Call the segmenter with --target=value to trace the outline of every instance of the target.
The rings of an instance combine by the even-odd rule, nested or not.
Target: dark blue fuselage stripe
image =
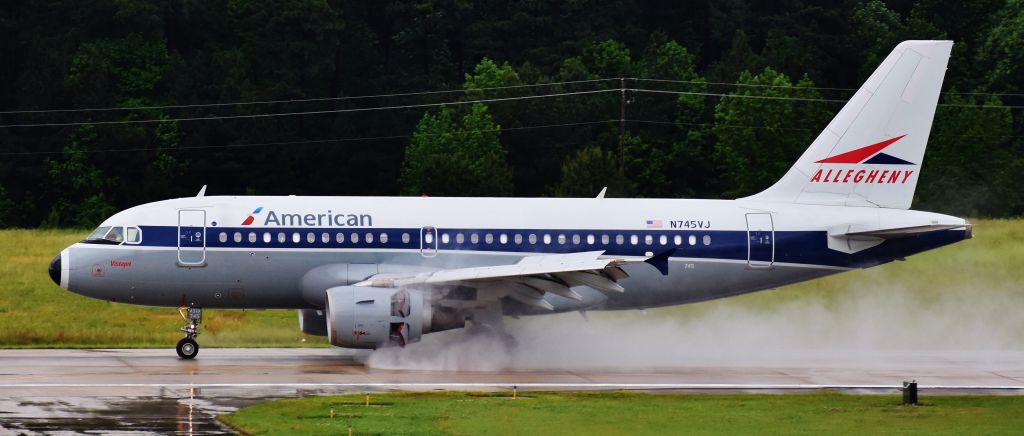
[[[438,250],[505,252],[560,253],[603,250],[609,255],[630,256],[643,256],[648,252],[661,253],[673,249],[672,257],[738,260],[748,260],[748,231],[694,230],[578,230],[554,229],[437,229],[436,242]],[[243,227],[206,227],[206,246],[210,248],[347,249],[420,249],[421,228],[265,228]],[[851,254],[828,249],[826,231],[774,231],[774,262],[856,268],[868,267],[963,240],[964,230],[947,230],[887,241],[881,245]],[[143,246],[178,247],[178,228],[171,226],[142,226]],[[594,236],[595,244],[586,244],[588,234]],[[551,235],[551,244],[543,244],[544,235]],[[674,239],[678,234],[683,244],[676,247]],[[537,243],[529,243],[530,234],[536,235]],[[660,236],[667,236],[667,245],[660,244]],[[690,235],[696,237],[696,245],[689,245]],[[559,235],[565,235],[565,244],[558,244]],[[455,241],[460,232],[464,238],[462,244]],[[630,238],[637,235],[638,244],[632,245]],[[264,242],[264,233],[270,233],[270,242]],[[573,244],[573,236],[578,234],[580,243]],[[343,242],[338,242],[337,233],[344,234]],[[704,236],[710,237],[710,245],[704,245]],[[329,235],[328,243],[321,240],[324,233]],[[477,243],[470,242],[473,234],[478,235]],[[502,244],[499,237],[506,234],[507,242]],[[250,233],[254,234],[256,242],[249,243]],[[622,235],[623,244],[617,244],[616,237]],[[236,232],[240,235],[240,243],[233,240]],[[603,236],[608,236],[609,244],[602,244]],[[492,234],[491,243],[486,242],[486,234]],[[521,243],[515,243],[516,234],[521,235]],[[222,231],[226,236],[225,242],[219,241]],[[313,242],[307,242],[309,233],[313,233]],[[646,244],[646,236],[652,237],[652,244]],[[297,232],[300,242],[294,242],[293,236]],[[367,242],[366,234],[372,234],[372,242]],[[382,242],[381,234],[386,234],[387,242]],[[440,237],[448,233],[448,243]],[[352,234],[358,234],[358,241],[354,241]],[[284,242],[279,241],[279,235],[284,235]],[[408,234],[408,240],[403,240],[403,234]]]

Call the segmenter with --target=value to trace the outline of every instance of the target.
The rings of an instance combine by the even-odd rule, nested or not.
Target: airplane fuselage
[[[871,267],[971,237],[966,220],[939,214],[909,210],[769,203],[738,200],[364,197],[288,197],[191,197],[151,203],[123,211],[104,222],[102,227],[123,227],[125,241],[84,241],[71,246],[61,253],[60,285],[68,290],[99,299],[142,305],[174,307],[192,305],[208,308],[323,308],[323,291],[332,286],[352,284],[379,273],[514,264],[526,256],[603,250],[604,256],[637,260],[668,253],[667,275],[645,263],[624,264],[623,293],[600,292],[581,285],[573,288],[585,298],[576,300],[549,293],[543,296],[557,311],[635,309],[688,303],[774,288],[851,269]],[[837,228],[847,229],[851,224],[863,229],[945,225],[955,228],[866,243],[867,248],[850,247],[851,241],[834,237]],[[505,304],[505,314],[552,313],[530,305]]]

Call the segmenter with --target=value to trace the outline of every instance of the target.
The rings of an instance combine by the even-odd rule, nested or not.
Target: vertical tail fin
[[[746,199],[811,204],[876,207],[908,209],[911,204],[953,41],[903,41],[891,52],[781,180],[767,190]]]

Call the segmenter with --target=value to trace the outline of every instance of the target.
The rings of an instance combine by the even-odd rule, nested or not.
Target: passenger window
[[[141,232],[139,228],[135,227],[128,227],[127,232],[126,243],[131,244],[139,244],[141,241]]]
[[[637,245],[639,240],[638,235],[634,235],[636,234],[630,236],[630,241],[631,245]]]
[[[264,243],[270,243],[271,241],[271,235],[269,232],[265,232],[263,235],[263,239]]]
[[[660,245],[667,245],[668,241],[668,239],[666,235],[662,235],[661,237],[660,235],[659,241]]]
[[[693,246],[696,245],[696,238],[693,234],[688,237],[688,241],[689,245]]]
[[[248,236],[248,239],[249,243],[256,243],[257,239],[257,236],[255,232],[250,232]]]
[[[653,236],[651,235],[646,235],[644,239],[645,244],[648,245],[652,245],[653,243]]]
[[[522,235],[517,233],[517,234],[514,235],[514,243],[518,245],[521,244],[523,240]]]
[[[485,243],[488,244],[492,244],[493,242],[493,238],[492,234],[488,233],[485,236]]]
[[[307,235],[307,243],[311,244],[315,242],[316,241],[316,237],[314,233],[310,232],[308,232]]]
[[[615,241],[617,245],[622,245],[624,242],[624,236],[620,234],[615,236]]]
[[[574,234],[572,237],[572,242],[574,245],[578,245],[580,242],[580,237],[578,234]]]
[[[450,240],[450,237],[448,233],[443,233],[441,237],[441,242],[444,244],[448,244]]]
[[[562,234],[559,234],[557,237],[558,244],[560,245],[564,245],[566,242],[566,236]]]
[[[335,238],[336,242],[340,244],[345,242],[345,238],[344,233],[340,232],[338,233],[337,233]]]
[[[233,241],[236,243],[240,243],[242,240],[242,234],[239,232],[235,232],[233,236]]]
[[[682,237],[679,235],[675,235],[674,238],[674,245],[678,246],[682,245]]]
[[[350,236],[350,241],[354,244],[359,242],[359,237],[358,233],[354,233],[353,231]]]
[[[456,243],[458,244],[462,244],[465,242],[465,238],[463,234],[461,233],[457,233],[456,236]]]
[[[543,236],[543,240],[544,244],[550,244],[551,242],[551,238],[550,234],[546,234]]]
[[[528,239],[530,244],[535,244],[537,243],[537,239],[536,234],[529,234],[529,235]]]
[[[403,233],[401,238],[402,242],[402,243],[406,244],[410,242],[410,235],[407,233]]]
[[[379,235],[379,239],[382,244],[386,244],[388,241],[388,236],[386,233],[382,233]]]
[[[424,242],[427,244],[433,244],[434,242],[434,234],[432,233],[425,233],[424,236]]]
[[[502,244],[506,244],[508,242],[508,238],[506,234],[500,234],[499,238],[499,242]]]
[[[479,235],[475,233],[472,233],[470,237],[470,242],[473,244],[477,244],[479,241]]]
[[[331,239],[329,234],[325,232],[321,234],[321,242],[325,244],[329,243]]]
[[[298,243],[301,241],[301,237],[298,232],[293,232],[292,238],[292,242],[294,243]]]
[[[601,243],[605,245],[608,245],[610,242],[610,236],[606,234],[601,236]]]
[[[281,232],[279,232],[277,238],[279,243],[285,243],[287,239],[285,233]]]
[[[595,239],[594,235],[587,235],[586,242],[587,240],[587,244],[592,245],[595,243]]]
[[[702,239],[703,239],[703,245],[707,246],[711,244],[711,236],[709,235],[704,235]]]
[[[224,243],[226,243],[228,238],[228,236],[226,232],[220,232],[218,236],[218,238],[219,242]]]
[[[373,234],[371,233],[366,233],[365,235],[365,239],[366,243],[373,243],[374,239]]]

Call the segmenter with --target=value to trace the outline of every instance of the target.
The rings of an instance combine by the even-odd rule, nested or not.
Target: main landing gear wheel
[[[194,338],[199,335],[198,326],[201,322],[202,318],[202,308],[179,306],[179,313],[186,322],[186,323],[180,330],[185,333],[185,337],[178,342],[176,348],[176,352],[181,359],[189,360],[195,358],[199,350],[199,346]]]
[[[199,346],[195,340],[190,338],[183,338],[177,343],[176,352],[181,359],[189,360],[194,358],[198,354]]]

